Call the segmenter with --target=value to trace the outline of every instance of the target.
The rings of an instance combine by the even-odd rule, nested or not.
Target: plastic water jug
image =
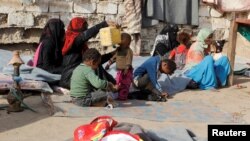
[[[121,34],[120,30],[115,27],[106,27],[101,29],[100,30],[100,37],[101,45],[104,46],[113,46],[113,45],[121,43]]]

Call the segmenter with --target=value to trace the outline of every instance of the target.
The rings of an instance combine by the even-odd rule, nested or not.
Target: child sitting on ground
[[[169,59],[174,60],[176,64],[178,70],[179,68],[180,70],[184,68],[186,60],[186,56],[188,51],[188,49],[190,45],[190,35],[188,33],[182,32],[177,35],[177,40],[180,44],[180,45],[172,50],[169,56]]]
[[[71,85],[70,94],[72,98],[72,102],[77,105],[80,106],[105,106],[108,104],[112,104],[112,99],[108,96],[104,90],[109,91],[116,91],[118,87],[114,85],[110,82],[100,79],[95,73],[95,71],[98,67],[101,61],[101,54],[96,49],[92,48],[86,51],[83,55],[83,63],[80,64],[73,72],[71,79]]]
[[[149,91],[150,93],[148,96],[147,100],[154,101],[167,101],[168,94],[162,90],[161,86],[158,82],[157,80],[159,77],[161,73],[171,75],[176,69],[176,65],[174,61],[164,58],[166,57],[157,56],[153,56],[155,57],[151,57],[147,60],[140,66],[134,71],[134,78],[133,82],[134,86],[142,91],[145,90]]]
[[[215,61],[219,59],[223,56],[222,52],[225,42],[225,40],[217,40],[213,42],[213,44],[215,47],[215,52],[212,54],[213,58]]]
[[[116,78],[116,84],[117,84],[119,88],[118,93],[118,99],[121,100],[127,100],[128,95],[130,86],[132,82],[132,75],[133,71],[132,67],[133,53],[129,46],[130,46],[131,38],[131,36],[130,35],[126,33],[122,33],[121,36],[121,41],[120,45],[116,50],[116,51],[115,55],[111,58],[109,62],[106,66],[105,68],[106,70],[109,69],[110,65],[115,62],[116,62],[116,67],[117,71]]]

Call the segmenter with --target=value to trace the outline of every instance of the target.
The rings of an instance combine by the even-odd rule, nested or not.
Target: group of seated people
[[[197,83],[200,89],[215,89],[222,86],[225,86],[227,82],[227,78],[231,70],[229,61],[227,57],[222,55],[222,49],[226,40],[213,40],[213,31],[208,28],[204,28],[200,30],[198,34],[194,43],[191,43],[190,38],[191,38],[189,34],[184,32],[181,32],[177,35],[178,30],[175,25],[168,25],[162,30],[161,34],[156,37],[156,43],[153,50],[151,54],[153,56],[158,54],[163,55],[167,55],[169,59],[174,60],[177,66],[177,69],[181,70],[184,75],[192,79],[193,82]],[[180,44],[176,46],[176,41]],[[213,50],[211,48],[212,46],[215,47]],[[166,42],[165,45],[161,43]],[[174,44],[174,46],[171,45]]]
[[[118,92],[118,100],[127,100],[129,93],[129,89],[131,85],[141,91],[141,95],[148,92],[147,100],[158,101],[166,101],[169,95],[161,87],[157,80],[161,74],[165,74],[170,75],[174,73],[176,69],[181,70],[184,75],[189,78],[198,85],[200,89],[213,89],[226,85],[227,77],[230,71],[230,65],[226,56],[220,56],[215,59],[209,54],[210,46],[213,42],[212,38],[213,34],[212,30],[208,29],[201,29],[197,36],[197,40],[190,47],[190,35],[184,32],[177,33],[176,26],[164,28],[160,36],[155,37],[159,40],[155,46],[152,54],[153,56],[148,59],[137,68],[133,68],[132,64],[133,60],[133,53],[130,48],[131,36],[126,33],[121,33],[121,42],[115,51],[107,54],[101,55],[97,49],[92,48],[88,48],[87,42],[91,38],[97,35],[100,29],[109,26],[116,26],[116,23],[111,21],[104,21],[88,29],[88,24],[85,18],[81,17],[75,17],[70,22],[65,33],[64,24],[60,19],[50,19],[45,26],[41,35],[39,45],[36,51],[34,58],[33,66],[41,68],[53,74],[61,74],[61,79],[58,85],[65,88],[70,89],[70,93],[73,103],[80,106],[105,106],[108,101],[112,101],[109,92]],[[115,79],[107,71],[112,63],[116,63],[117,73]],[[171,39],[168,43],[161,40],[166,38]],[[104,69],[103,64],[107,62],[107,64]]]

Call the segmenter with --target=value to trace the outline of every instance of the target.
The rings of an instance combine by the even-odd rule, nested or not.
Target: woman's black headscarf
[[[155,56],[156,55],[161,55],[161,56],[165,55],[170,51],[179,45],[178,41],[176,40],[177,34],[177,33],[179,30],[178,26],[174,24],[169,24],[164,27],[156,38],[155,41],[151,55]]]
[[[177,34],[179,30],[178,26],[174,24],[170,24],[168,25],[167,25],[161,30],[160,35],[164,35],[168,34],[169,35],[170,47],[172,49],[178,46],[179,44],[177,40],[176,41]]]
[[[59,54],[61,54],[62,45],[63,45],[63,41],[65,33],[64,24],[60,19],[50,19],[46,24],[44,28],[39,42],[41,42],[45,40],[47,40],[51,42],[55,48],[55,58],[56,60],[62,57],[61,55],[59,57]]]

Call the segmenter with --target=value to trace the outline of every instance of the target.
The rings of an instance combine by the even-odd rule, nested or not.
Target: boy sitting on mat
[[[77,105],[80,106],[105,106],[108,104],[112,104],[112,98],[107,95],[106,91],[117,91],[117,86],[112,84],[112,83],[105,80],[100,79],[95,73],[95,71],[98,67],[101,62],[101,54],[96,49],[92,48],[86,51],[83,55],[83,61],[73,72],[71,79],[71,85],[70,94],[72,98],[72,102]]]

